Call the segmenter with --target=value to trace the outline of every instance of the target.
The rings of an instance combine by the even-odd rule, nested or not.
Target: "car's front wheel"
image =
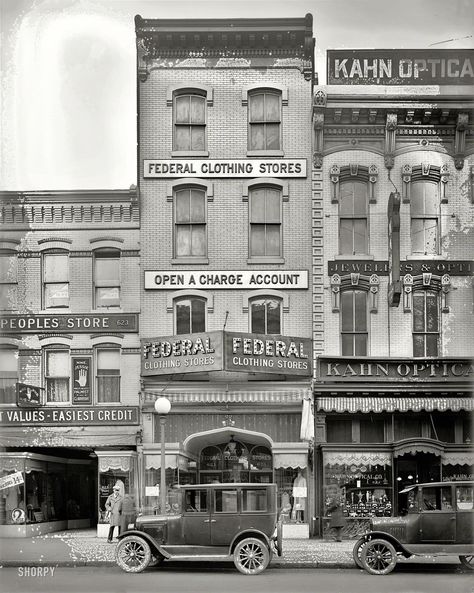
[[[270,560],[270,556],[267,544],[262,540],[255,538],[246,538],[237,544],[234,551],[234,563],[237,569],[242,573],[248,575],[257,575],[264,571],[268,565]]]
[[[474,555],[460,555],[459,558],[460,561],[463,566],[471,570],[474,570]]]
[[[358,568],[364,568],[364,566],[362,562],[362,553],[363,547],[367,544],[367,540],[364,536],[356,542],[353,548],[353,559],[355,563]]]
[[[385,575],[389,573],[394,569],[397,562],[397,553],[394,547],[389,541],[382,539],[373,539],[363,546],[361,550],[361,561],[365,570],[371,574],[378,575]]]
[[[149,544],[141,537],[134,535],[129,535],[120,540],[117,546],[115,554],[116,562],[121,569],[127,572],[139,573],[146,569],[150,562],[152,554]]]

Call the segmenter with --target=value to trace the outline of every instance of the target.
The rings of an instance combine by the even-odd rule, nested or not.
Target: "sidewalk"
[[[0,538],[0,567],[13,566],[61,566],[65,567],[90,566],[116,566],[114,559],[115,545],[108,544],[105,539],[97,538],[94,530],[71,530],[29,538]],[[272,566],[282,568],[355,568],[352,556],[353,540],[338,542],[316,539],[288,539],[283,541],[283,556],[272,559]],[[431,557],[427,556],[401,560],[405,563],[428,563],[459,564],[458,556]]]

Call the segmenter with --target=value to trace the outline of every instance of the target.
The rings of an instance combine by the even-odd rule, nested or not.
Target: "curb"
[[[79,560],[77,561],[64,561],[53,563],[49,563],[44,561],[40,562],[36,562],[28,561],[24,562],[14,561],[0,562],[0,568],[15,567],[28,567],[49,566],[67,568],[90,567],[117,567],[116,562],[104,561],[91,561]],[[329,568],[346,569],[357,568],[355,564],[351,564],[339,562],[301,562],[275,563],[270,565],[271,568],[278,569],[284,569],[288,568],[295,569]],[[188,562],[185,567],[192,568],[192,564],[198,564],[198,562]],[[232,562],[229,561],[229,565],[233,566]]]

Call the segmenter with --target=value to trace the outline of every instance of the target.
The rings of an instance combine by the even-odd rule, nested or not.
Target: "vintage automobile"
[[[416,555],[458,555],[462,565],[474,570],[474,548],[473,525],[474,520],[473,501],[474,482],[468,481],[447,482],[414,484],[401,491],[400,495],[406,495],[406,515],[398,517],[375,517],[371,519],[370,530],[355,543],[353,550],[355,564],[372,574],[383,575],[390,573],[395,567],[398,556],[409,557]]]
[[[257,575],[266,569],[275,551],[280,557],[282,553],[282,536],[281,525],[277,520],[276,484],[236,483],[221,484],[207,484],[178,486],[177,511],[168,515],[138,516],[133,529],[120,534],[115,556],[118,566],[127,572],[139,573],[149,566],[157,565],[166,560],[193,561],[231,560],[240,572],[247,575]]]

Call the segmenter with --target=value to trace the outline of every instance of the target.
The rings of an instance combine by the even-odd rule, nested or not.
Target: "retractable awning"
[[[393,395],[392,397],[360,396],[347,397],[331,396],[315,397],[315,403],[317,410],[328,412],[372,413],[401,411],[402,412],[411,411],[458,411],[463,410],[474,411],[474,399],[468,396],[462,397],[400,397]]]
[[[311,398],[311,390],[302,388],[290,388],[262,390],[227,390],[224,388],[217,390],[185,390],[175,391],[167,390],[163,393],[163,389],[145,391],[145,403],[152,402],[159,396],[164,395],[173,403],[275,403],[298,402],[307,397]]]

